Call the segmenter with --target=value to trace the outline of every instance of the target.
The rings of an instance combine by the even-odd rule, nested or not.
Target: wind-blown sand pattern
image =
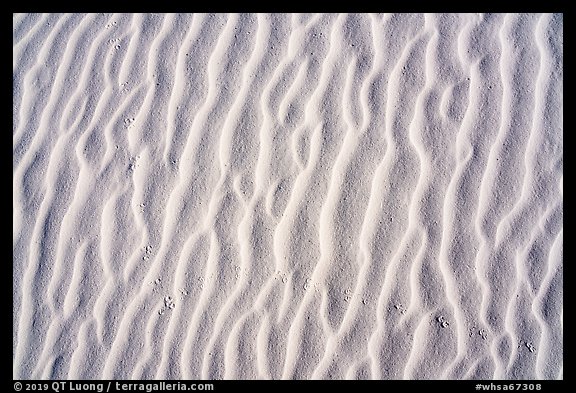
[[[13,24],[13,378],[22,379],[563,379],[563,16],[559,14],[501,15],[301,15],[15,14]]]

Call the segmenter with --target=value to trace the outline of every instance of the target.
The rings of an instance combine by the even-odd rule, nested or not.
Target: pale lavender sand
[[[493,15],[310,15],[14,14],[13,23],[13,379],[59,379],[563,379],[563,14]]]

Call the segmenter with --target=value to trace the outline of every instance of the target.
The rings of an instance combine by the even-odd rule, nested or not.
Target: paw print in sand
[[[346,289],[344,292],[344,301],[349,302],[351,300],[352,296],[352,291],[350,289]]]
[[[518,348],[520,348],[523,346],[525,346],[531,352],[535,352],[536,350],[535,346],[530,342],[524,342],[523,340],[519,340]]]
[[[145,253],[142,259],[145,261],[149,259],[152,251],[152,246],[149,245],[145,247],[144,252]]]
[[[449,322],[447,321],[443,315],[441,315],[437,317],[437,321],[439,322],[441,327],[443,328],[447,328],[449,326]]]
[[[171,296],[166,296],[164,299],[164,305],[159,311],[159,315],[162,315],[165,311],[169,310],[173,310],[175,308],[175,304]]]

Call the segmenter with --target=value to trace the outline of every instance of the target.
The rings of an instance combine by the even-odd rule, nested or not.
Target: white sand
[[[563,379],[563,15],[26,15],[13,16],[13,378],[45,379],[223,379]]]

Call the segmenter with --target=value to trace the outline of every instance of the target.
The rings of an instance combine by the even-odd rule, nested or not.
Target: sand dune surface
[[[563,14],[13,14],[13,379],[563,379]]]

